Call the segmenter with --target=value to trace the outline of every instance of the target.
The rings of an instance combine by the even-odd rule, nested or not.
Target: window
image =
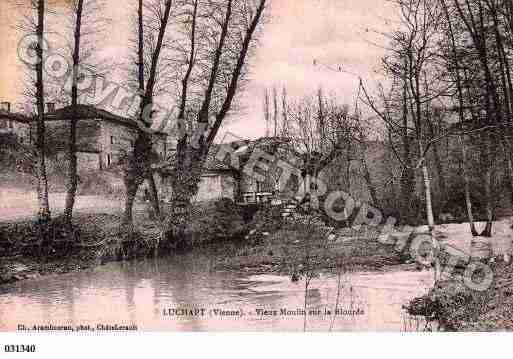
[[[112,136],[110,136],[110,142],[113,146],[114,142],[114,137]]]
[[[110,166],[111,164],[111,155],[109,154],[107,154],[107,166]]]

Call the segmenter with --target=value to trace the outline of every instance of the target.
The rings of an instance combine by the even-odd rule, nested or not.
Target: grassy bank
[[[261,209],[250,222],[244,222],[242,212],[227,201],[196,205],[193,210],[192,231],[188,250],[207,250],[214,263],[214,269],[240,271],[251,273],[277,273],[289,275],[293,278],[314,275],[319,271],[334,270],[342,268],[356,270],[382,270],[403,263],[404,259],[393,247],[381,244],[377,239],[379,228],[371,229],[363,226],[361,230],[344,229],[336,231],[326,226],[314,216],[299,216],[293,220],[284,220],[277,209]],[[0,284],[35,278],[43,275],[80,270],[107,262],[153,256],[156,242],[161,238],[161,223],[151,219],[144,212],[135,216],[133,231],[128,232],[119,214],[80,214],[75,216],[73,233],[64,232],[57,218],[50,227],[52,243],[41,243],[37,238],[32,221],[22,221],[0,224]],[[177,252],[161,251],[158,255],[169,255]]]
[[[233,247],[230,252],[222,256],[216,265],[217,269],[243,271],[253,273],[265,273],[272,272],[292,275],[304,268],[310,267],[319,270],[335,270],[342,268],[358,271],[379,271],[405,263],[405,259],[390,247],[380,244],[371,233],[355,233],[345,236],[337,235],[333,236],[327,235],[327,240],[321,241],[313,236],[305,236],[308,231],[307,225],[293,224],[272,233],[266,232],[255,233],[246,238],[246,242]],[[255,242],[254,236],[261,237]]]
[[[72,228],[63,224],[62,218],[56,217],[44,228],[45,234],[41,236],[40,227],[33,219],[17,220],[0,223],[0,284],[12,283],[20,280],[37,278],[42,275],[68,272],[87,268],[111,261],[127,260],[154,256],[158,242],[166,248],[159,250],[158,255],[170,255],[184,248],[174,248],[172,244],[163,243],[161,236],[164,222],[151,218],[150,210],[144,210],[144,205],[139,205],[141,210],[135,212],[133,228],[123,223],[121,213],[95,213],[89,214],[79,213],[75,214]],[[231,208],[221,203],[202,203],[193,207],[191,224],[192,233],[186,246],[187,250],[197,248],[210,243],[219,243],[240,238],[248,231],[240,215]],[[165,218],[170,215],[164,212]]]
[[[236,246],[228,253],[220,257],[216,265],[217,269],[243,271],[253,273],[267,273],[272,272],[290,275],[293,279],[303,276],[315,276],[318,271],[354,270],[377,271],[404,263],[408,260],[402,254],[395,251],[393,246],[384,245],[377,240],[380,233],[380,227],[369,227],[363,226],[357,230],[349,228],[337,229],[328,226],[316,215],[297,214],[293,219],[283,219],[277,209],[264,209],[258,212],[251,224],[249,234],[244,237],[243,241]]]
[[[10,283],[25,279],[30,279],[49,274],[62,273],[88,268],[105,262],[144,256],[150,253],[150,244],[159,233],[157,226],[148,221],[139,219],[136,224],[137,229],[129,234],[123,224],[119,215],[107,214],[83,214],[75,216],[72,230],[62,225],[59,218],[54,219],[48,227],[48,232],[43,241],[37,234],[37,225],[31,220],[26,220],[0,224],[0,284]]]
[[[513,273],[511,265],[501,262],[490,265],[494,275],[492,284],[487,290],[481,291],[473,290],[464,285],[463,280],[457,277],[453,279],[439,282],[426,296],[413,299],[408,309],[411,314],[424,316],[439,323],[443,331],[501,331],[513,329]]]

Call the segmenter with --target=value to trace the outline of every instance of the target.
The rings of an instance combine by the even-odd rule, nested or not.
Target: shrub
[[[246,228],[240,208],[230,199],[224,198],[216,201],[203,203],[193,206],[189,230],[192,236],[190,246],[200,242],[206,242],[224,239],[232,239],[243,236]]]
[[[252,223],[253,227],[260,230],[271,232],[275,231],[279,229],[283,226],[284,220],[282,214],[283,208],[280,206],[272,206],[267,205],[260,207],[259,211],[255,213]]]

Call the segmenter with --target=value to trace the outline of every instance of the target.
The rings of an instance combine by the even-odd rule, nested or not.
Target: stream
[[[420,319],[408,317],[401,308],[413,298],[426,294],[433,284],[433,274],[429,271],[356,272],[341,275],[325,274],[311,281],[305,303],[305,281],[291,282],[289,277],[274,275],[250,275],[244,272],[212,271],[212,258],[192,253],[161,259],[108,264],[86,271],[44,277],[38,280],[24,281],[0,290],[0,331],[15,331],[22,326],[30,329],[34,326],[53,326],[52,330],[61,326],[75,330],[79,327],[93,332],[109,326],[127,326],[136,325],[138,330],[147,331],[304,331],[316,331],[422,331],[426,325]]]

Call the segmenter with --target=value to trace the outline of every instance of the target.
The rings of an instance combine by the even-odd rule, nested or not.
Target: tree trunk
[[[505,137],[504,155],[505,157],[508,176],[508,184],[510,188],[510,205],[513,210],[513,164],[512,155],[511,150],[512,152],[511,146],[508,139]]]
[[[167,216],[164,234],[164,236],[167,241],[167,245],[174,249],[181,249],[188,246],[191,242],[192,230],[190,225],[191,221],[192,199],[197,192],[199,183],[201,179],[201,172],[194,165],[190,159],[186,159],[183,166],[177,169],[172,178],[173,191],[171,201],[172,205],[171,207],[173,212]],[[186,152],[188,156],[192,155],[190,146]]]
[[[375,206],[379,206],[379,201],[375,184],[373,183],[370,171],[367,165],[367,162],[364,154],[364,159],[363,157],[362,162],[364,173],[364,178],[366,182],[369,192],[372,203]]]
[[[470,181],[468,172],[467,167],[467,151],[466,146],[463,141],[463,137],[459,136],[459,140],[462,153],[462,168],[464,181],[465,201],[468,219],[471,232],[474,237],[479,236],[475,226],[474,218],[473,214],[470,187]]]
[[[65,221],[69,224],[71,224],[76,197],[76,194],[78,186],[78,177],[77,170],[78,172],[76,149],[76,121],[72,119],[70,126],[70,147],[68,155],[68,175],[66,187],[67,190],[65,202],[64,217]]]
[[[486,216],[486,220],[487,220],[485,228],[481,234],[481,236],[486,237],[492,237],[492,232],[494,212],[494,206],[495,200],[493,197],[492,181],[493,173],[493,165],[492,151],[493,153],[492,147],[496,145],[491,142],[493,137],[489,134],[483,137],[486,142],[484,148],[485,155],[483,156],[485,169],[484,178],[485,204]]]
[[[143,1],[139,0],[138,5],[138,73],[139,89],[142,94],[141,99],[139,119],[146,126],[151,127],[151,111],[147,111],[153,104],[154,89],[156,84],[158,72],[158,64],[164,41],[165,35],[171,12],[172,0],[166,0],[163,11],[158,30],[157,40],[151,56],[151,66],[149,72],[148,81],[146,86],[144,86],[144,50]],[[125,176],[125,182],[127,190],[127,199],[125,205],[125,221],[132,223],[132,208],[135,196],[139,187],[151,174],[151,168],[150,159],[152,152],[152,144],[151,139],[147,133],[139,131],[132,153],[128,158]],[[152,200],[154,207],[160,214],[160,207],[158,197],[158,191],[153,191]]]
[[[36,130],[37,142],[37,186],[39,210],[38,216],[40,223],[47,223],[51,218],[51,214],[49,205],[48,184],[46,166],[45,143],[44,100],[43,67],[43,53],[45,6],[45,0],[38,0],[38,18],[37,31],[38,39],[37,54],[39,61],[36,65],[36,87],[37,117],[37,126]]]
[[[424,164],[422,167],[422,171],[423,173],[425,190],[426,202],[426,206],[428,225],[431,230],[433,230],[435,226],[432,201],[431,187],[431,183],[428,170],[427,165]]]
[[[429,171],[427,166],[426,159],[423,159],[422,168],[423,179],[424,185],[426,206],[426,210],[428,225],[432,232],[435,228],[435,223],[433,211],[432,197],[431,186],[431,180],[429,175]],[[419,144],[420,153],[423,153],[423,148],[422,144]]]
[[[125,202],[124,221],[126,225],[133,225],[133,208],[138,189],[141,183],[137,179],[132,177],[133,178],[125,178],[126,194]]]
[[[70,126],[68,156],[68,174],[67,193],[65,203],[64,217],[67,223],[70,224],[72,220],[78,183],[77,164],[76,131],[78,118],[74,114],[70,120]],[[80,61],[81,30],[82,26],[82,16],[84,0],[78,0],[76,11],[76,21],[74,37],[73,69],[72,78],[72,106],[75,107],[78,105],[78,90],[77,86],[78,76],[78,68]]]
[[[437,171],[438,182],[440,190],[440,194],[438,197],[439,200],[437,201],[439,206],[447,199],[447,189],[444,172],[442,162],[440,157],[440,153],[438,143],[434,143],[432,147],[433,149],[433,153],[436,171]],[[430,134],[429,132],[431,138],[435,138],[436,136],[435,130],[430,118],[426,120],[428,127]]]
[[[434,279],[435,283],[440,279],[441,271],[441,267],[439,255],[440,253],[440,247],[434,233],[435,227],[435,223],[433,211],[431,188],[431,182],[428,168],[426,163],[426,159],[423,159],[422,170],[424,186],[426,201],[426,206],[427,218],[429,230],[431,236],[432,242],[434,274]],[[423,147],[421,143],[419,143],[419,149],[420,153],[423,153]]]
[[[132,209],[138,189],[147,177],[148,169],[149,155],[151,151],[151,142],[147,134],[139,130],[138,136],[135,142],[133,152],[128,155],[125,172],[125,176],[124,180],[127,193],[126,192],[126,197],[124,215],[124,220],[128,225],[133,223]]]
[[[411,211],[412,213],[411,204],[412,195],[415,191],[415,174],[411,166],[411,139],[408,132],[408,98],[406,73],[403,79],[403,107],[402,120],[403,120],[401,132],[403,149],[403,161],[404,165],[400,181],[401,193],[401,218],[406,218],[409,223],[412,218]],[[407,61],[405,58],[405,69],[407,66]]]
[[[159,220],[162,218],[159,200],[158,190],[155,181],[153,173],[149,173],[148,176],[147,181],[149,186],[150,192],[150,198],[155,216],[155,218]]]
[[[452,64],[455,68],[455,73],[458,95],[459,109],[458,113],[459,117],[459,123],[463,126],[465,120],[464,117],[464,97],[463,88],[455,40],[452,23],[445,0],[441,0],[442,7],[447,21],[452,55]],[[472,236],[478,236],[474,221],[470,191],[470,180],[467,167],[467,149],[462,137],[458,136],[462,155],[462,167],[464,182],[465,200],[467,215]]]

